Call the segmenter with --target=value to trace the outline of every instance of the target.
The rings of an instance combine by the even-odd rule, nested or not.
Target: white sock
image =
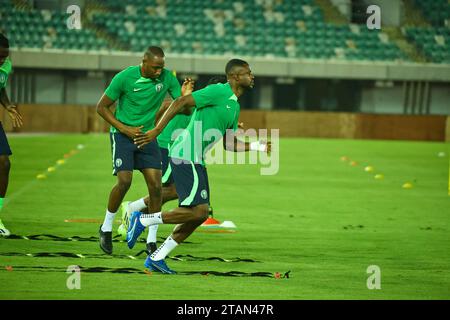
[[[156,212],[158,213],[145,214],[141,214],[140,218],[140,222],[146,227],[156,224],[161,224],[163,223],[161,215],[162,213],[160,212]]]
[[[150,225],[148,228],[147,244],[148,243],[156,243],[157,233],[158,228],[158,224],[153,224],[155,225]]]
[[[111,232],[113,227],[114,218],[117,212],[113,213],[106,210],[105,218],[103,223],[101,229],[103,232]]]
[[[144,198],[141,198],[141,199],[131,202],[128,204],[130,211],[130,212],[134,212],[143,210],[144,209],[148,207],[145,205]]]
[[[151,259],[155,261],[158,261],[166,258],[166,257],[178,244],[170,235],[159,248],[151,255]]]

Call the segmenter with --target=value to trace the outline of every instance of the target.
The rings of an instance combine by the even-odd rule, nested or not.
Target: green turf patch
[[[449,172],[448,145],[443,143],[317,139],[282,139],[280,149],[280,163],[278,175],[261,177],[259,165],[208,165],[211,189],[211,200],[216,219],[233,221],[237,225],[236,233],[215,233],[197,232],[172,252],[167,264],[180,274],[172,276],[144,272],[145,245],[143,238],[132,251],[117,237],[112,256],[103,255],[98,244],[98,221],[102,221],[109,193],[115,182],[111,166],[109,139],[107,134],[76,135],[13,136],[9,138],[13,152],[10,180],[6,204],[0,215],[5,224],[15,236],[0,240],[0,299],[309,299],[450,299],[450,243],[447,238],[450,230],[448,183]],[[133,200],[146,194],[146,186],[141,175],[135,171],[133,184],[125,200]],[[81,289],[67,289],[68,266],[81,266]],[[368,289],[371,275],[370,266],[380,267],[381,289]],[[173,226],[162,224],[159,228],[159,241],[171,233]],[[165,209],[174,208],[177,202],[166,203]],[[407,182],[413,186],[409,189],[401,188]],[[375,179],[376,174],[382,174],[384,179]],[[371,171],[363,170],[368,166],[374,167]],[[446,157],[437,155],[445,151]]]

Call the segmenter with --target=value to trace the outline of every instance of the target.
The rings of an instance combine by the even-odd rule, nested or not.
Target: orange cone
[[[206,221],[202,224],[202,226],[219,225],[220,225],[220,221],[217,220],[212,217],[208,217]]]

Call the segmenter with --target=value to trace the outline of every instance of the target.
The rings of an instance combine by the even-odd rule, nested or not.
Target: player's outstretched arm
[[[4,107],[7,111],[12,121],[14,127],[20,128],[23,124],[23,120],[22,117],[18,111],[16,106],[11,103],[7,95],[5,88],[2,88],[0,92],[0,102]]]
[[[191,107],[195,106],[195,101],[191,94],[186,96],[182,96],[173,101],[161,117],[161,118],[157,123],[154,129],[150,130],[145,133],[141,133],[137,135],[134,139],[134,143],[140,148],[147,144],[156,138],[163,130],[167,125],[172,118],[184,108]]]
[[[253,151],[260,151],[270,153],[271,151],[271,142],[262,141],[250,142],[245,142],[238,139],[234,133],[229,130],[225,135],[223,139],[223,144],[224,148],[228,151],[238,152]]]
[[[155,117],[155,124],[157,124],[161,118],[164,113],[165,113],[172,102],[174,100],[167,99],[165,100],[164,100],[159,109]],[[192,107],[186,107],[181,110],[180,111],[181,114],[190,115],[192,114]]]
[[[234,133],[230,130],[229,129],[225,135],[224,134],[223,141],[223,146],[225,150],[229,151],[238,152],[242,152],[249,151],[250,149],[250,144],[246,142],[239,140]]]
[[[155,126],[158,123],[164,113],[168,108],[172,102],[174,100],[167,99],[165,100],[164,100],[155,116]]]
[[[106,121],[122,133],[126,135],[132,139],[136,137],[140,133],[142,133],[141,128],[142,130],[143,126],[137,127],[132,127],[124,125],[123,123],[116,119],[112,112],[111,113],[110,107],[113,105],[115,101],[111,99],[104,93],[101,98],[97,104],[97,113]]]
[[[190,95],[193,91],[195,81],[190,78],[185,78],[183,84],[181,88],[181,92],[182,96]],[[165,100],[164,100],[159,109],[155,117],[155,124],[157,124],[161,118],[161,117],[168,108],[170,105],[172,101],[167,99]],[[191,115],[192,113],[192,108],[188,107],[190,108],[185,108],[180,111],[180,113],[187,115]]]

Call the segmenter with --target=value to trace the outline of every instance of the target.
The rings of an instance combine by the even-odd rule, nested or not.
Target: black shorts
[[[12,154],[7,138],[1,122],[0,123],[0,155],[12,155]]]
[[[184,160],[177,159],[173,159],[169,157],[170,161],[170,165],[172,169],[172,173],[178,196],[180,207],[190,207],[202,204],[209,204],[209,192],[210,194],[207,172],[206,174],[206,169],[203,165]]]
[[[137,148],[133,140],[129,138],[125,135],[119,132],[114,133],[110,133],[111,146],[113,166],[113,175],[117,175],[117,172],[122,171],[129,171],[145,169],[149,168],[161,170],[162,165],[161,162],[161,155],[159,147],[155,140],[147,144],[141,149]]]
[[[169,150],[165,148],[160,148],[161,155],[162,161],[162,182],[163,186],[166,186],[174,183],[171,166],[170,167],[169,158]]]

